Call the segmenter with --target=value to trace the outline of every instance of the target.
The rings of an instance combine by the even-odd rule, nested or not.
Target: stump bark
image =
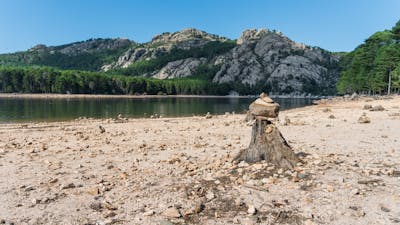
[[[288,169],[292,170],[296,165],[299,160],[278,129],[270,120],[263,118],[257,118],[252,128],[252,135],[250,144],[248,148],[241,150],[234,160],[237,161],[245,161],[250,163],[264,160],[280,168]]]

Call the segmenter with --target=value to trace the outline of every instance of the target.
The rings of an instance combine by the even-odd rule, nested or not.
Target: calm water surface
[[[0,98],[0,123],[38,121],[62,121],[74,119],[81,117],[106,118],[115,118],[119,113],[126,117],[148,117],[153,114],[157,113],[166,117],[173,117],[199,115],[203,115],[209,112],[212,114],[223,114],[226,112],[234,112],[239,113],[244,112],[255,98],[236,98],[232,97],[222,98],[202,98],[197,97],[193,98],[118,98],[80,99],[76,98],[66,99],[23,99],[17,98],[13,99],[7,98]],[[312,99],[286,98],[277,98],[275,99],[281,106],[281,110],[299,107],[312,104]]]

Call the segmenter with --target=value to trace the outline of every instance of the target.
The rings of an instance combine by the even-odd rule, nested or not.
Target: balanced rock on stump
[[[280,132],[273,122],[272,122],[274,118],[278,117],[279,111],[279,104],[275,102],[264,93],[262,93],[259,98],[249,105],[248,117],[250,116],[256,120],[252,128],[252,136],[249,148],[241,150],[234,160],[236,161],[257,162],[263,160],[273,164],[278,167],[286,169],[293,169],[296,164],[299,160],[285,140]]]

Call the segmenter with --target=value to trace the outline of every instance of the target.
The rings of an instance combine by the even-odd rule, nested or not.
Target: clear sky
[[[50,45],[57,45],[94,38],[123,37],[140,42],[149,41],[156,34],[168,31],[177,31],[185,28],[192,27],[233,39],[238,38],[244,29],[255,28],[266,28],[279,30],[294,41],[324,48],[333,51],[350,51],[363,42],[368,36],[377,31],[391,28],[400,18],[400,0],[0,0],[0,53],[11,52],[27,49],[39,43]]]

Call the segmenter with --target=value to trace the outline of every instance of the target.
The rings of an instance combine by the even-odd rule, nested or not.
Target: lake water
[[[166,97],[168,98],[92,98],[82,99],[78,98],[62,99],[39,99],[17,98],[0,98],[0,123],[38,121],[62,121],[74,119],[81,117],[104,118],[115,118],[119,113],[126,117],[149,117],[153,114],[158,114],[167,117],[173,117],[199,115],[203,115],[209,112],[212,114],[223,114],[226,112],[232,112],[241,113],[248,109],[249,104],[256,98],[238,98],[232,97],[220,98],[222,97],[214,98],[192,97],[184,98]],[[312,104],[312,99],[296,98],[277,98],[275,99],[281,106],[281,110],[304,106]]]

